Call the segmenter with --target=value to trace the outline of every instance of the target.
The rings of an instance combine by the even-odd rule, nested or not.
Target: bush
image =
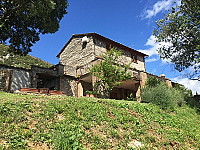
[[[146,86],[150,87],[154,87],[160,85],[161,84],[161,80],[160,80],[157,78],[153,76],[149,78],[148,79],[146,83]]]
[[[134,95],[131,93],[127,98],[126,100],[129,101],[137,101],[137,98],[132,96]]]
[[[155,87],[148,87],[143,88],[142,93],[142,102],[150,102],[152,103],[160,106],[160,108],[165,109],[172,109],[173,111],[174,107],[175,107],[179,105],[180,106],[184,103],[183,98],[184,100],[183,96],[180,91],[179,91],[174,88],[169,87],[165,84],[163,83],[161,84],[160,84]]]
[[[174,87],[181,92],[184,97],[184,102],[192,108],[196,108],[199,113],[200,111],[200,103],[194,99],[194,97],[191,90],[188,89],[183,86],[183,85],[178,84]]]
[[[192,91],[184,87],[183,85],[178,84],[174,87],[181,92],[184,96],[184,100],[187,102],[188,101],[192,98],[193,98],[193,96]]]

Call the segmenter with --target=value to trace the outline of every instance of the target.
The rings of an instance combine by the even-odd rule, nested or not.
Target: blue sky
[[[106,37],[130,47],[145,53],[149,55],[149,58],[146,59],[146,68],[147,72],[152,73],[156,75],[165,74],[167,78],[180,83],[193,90],[194,94],[197,90],[200,94],[200,83],[197,81],[191,81],[184,77],[183,74],[176,71],[174,71],[172,64],[165,61],[159,59],[156,51],[158,44],[154,42],[155,39],[152,35],[153,28],[156,27],[155,21],[162,18],[169,8],[170,9],[174,4],[172,0],[122,0],[124,1],[118,0],[69,0],[68,14],[65,15],[60,24],[60,30],[53,34],[41,35],[40,37],[40,41],[35,44],[32,48],[32,52],[30,54],[37,57],[49,62],[53,64],[58,64],[59,60],[56,56],[65,44],[73,34],[95,32],[100,34]],[[180,0],[177,1],[180,3]]]

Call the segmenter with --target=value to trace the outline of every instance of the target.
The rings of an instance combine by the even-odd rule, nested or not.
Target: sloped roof
[[[83,36],[93,36],[98,39],[105,41],[105,42],[117,47],[120,48],[124,50],[125,49],[130,51],[134,51],[136,53],[140,55],[147,56],[149,56],[145,54],[135,50],[129,47],[115,41],[105,37],[99,34],[95,33],[84,33],[82,34],[73,34],[72,36],[64,46],[56,57],[59,57],[60,55],[71,41],[74,37]]]

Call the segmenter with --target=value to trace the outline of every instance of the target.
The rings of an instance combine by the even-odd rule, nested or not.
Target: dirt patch
[[[31,100],[35,102],[39,102],[46,101],[46,100],[41,98],[41,97],[37,98],[32,98]]]
[[[108,117],[114,119],[115,119],[115,115],[111,112],[113,111],[108,111]]]
[[[102,126],[97,125],[96,127],[92,127],[91,130],[93,135],[96,135],[100,137],[101,138],[106,138],[106,134],[103,130],[103,128],[104,128],[106,127]]]
[[[65,119],[65,118],[62,114],[58,114],[56,117],[58,121],[61,121]]]
[[[169,143],[172,147],[176,149],[180,149],[180,144],[178,142],[171,140],[170,139]]]
[[[89,130],[85,130],[85,134],[89,134],[90,136],[92,133],[92,136],[98,136],[101,140],[102,143],[104,139],[108,145],[109,143],[109,150],[116,150],[117,145],[118,147],[119,139],[113,138],[110,136],[110,131],[106,131],[108,132],[104,131],[105,127],[106,129],[105,125],[98,125],[95,127],[93,127]],[[85,149],[89,150],[92,149],[92,145],[93,144],[84,142],[83,144]]]
[[[53,149],[45,143],[34,143],[30,141],[28,141],[28,145],[31,149],[38,150],[46,150]]]
[[[35,124],[36,124],[38,123],[34,120],[32,120],[28,126],[30,130],[31,128],[31,130],[35,128]]]
[[[92,144],[88,143],[86,143],[85,145],[84,143],[84,148],[87,150],[91,150]]]
[[[106,142],[110,144],[109,150],[116,150],[116,146],[117,147],[119,143],[119,139],[113,138],[109,138],[105,141],[108,141]]]
[[[1,140],[0,143],[0,145],[6,146],[7,143],[6,140]]]
[[[130,109],[129,112],[134,115],[139,117],[143,116],[141,114],[137,113]]]

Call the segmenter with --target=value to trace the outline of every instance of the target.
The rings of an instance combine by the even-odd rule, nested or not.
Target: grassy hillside
[[[145,146],[141,149],[185,149],[199,149],[200,143],[200,115],[196,113],[196,111],[186,106],[178,108],[173,112],[166,112],[151,104],[145,104],[134,102],[112,100],[68,97],[64,96],[42,96],[22,95],[0,92],[0,149],[83,149],[132,149],[130,143],[134,140],[140,141]]]
[[[29,69],[31,68],[31,64],[32,65],[43,67],[50,67],[53,65],[40,59],[29,55],[24,56],[18,55],[11,53],[8,52],[8,46],[0,44],[0,64],[3,64],[11,66],[20,67],[24,68]],[[4,58],[7,56],[8,53],[10,55],[8,59]]]

